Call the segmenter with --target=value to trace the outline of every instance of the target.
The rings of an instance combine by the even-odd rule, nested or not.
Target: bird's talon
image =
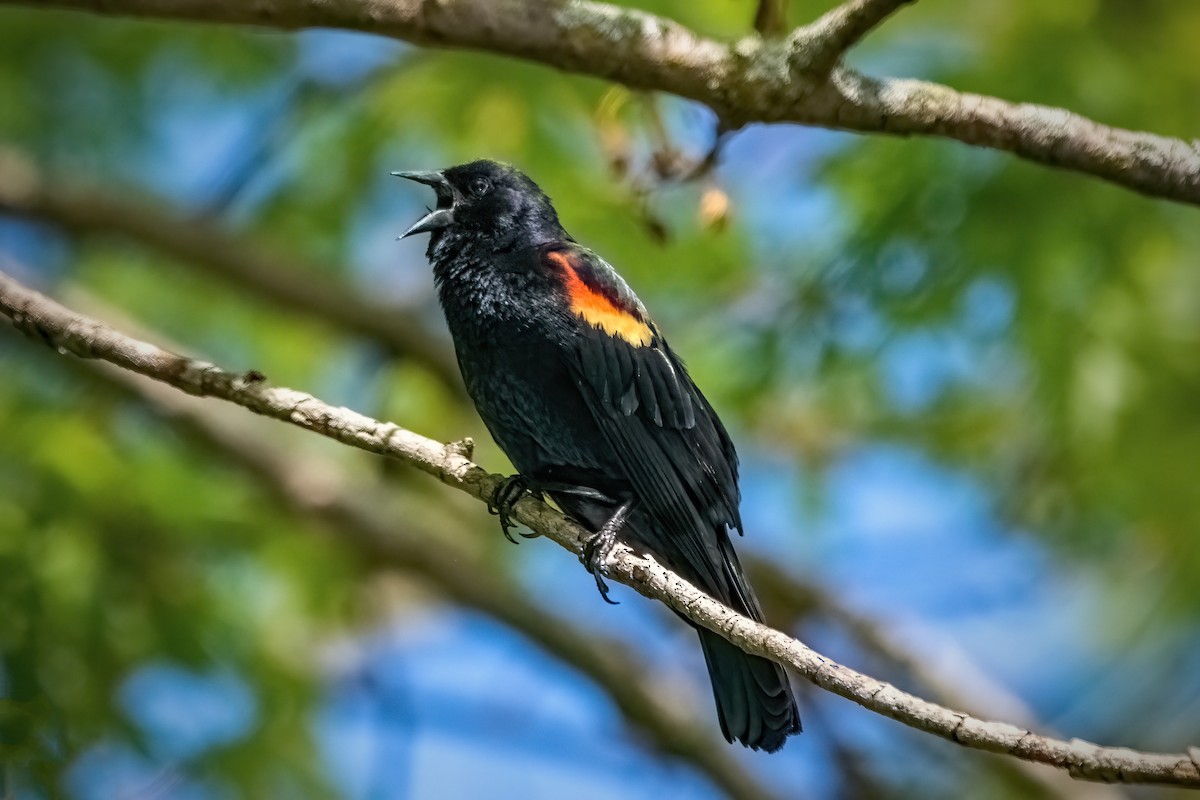
[[[607,575],[606,561],[613,548],[616,541],[616,533],[613,525],[606,525],[584,544],[580,559],[588,572],[592,574],[603,600],[609,604],[616,605],[620,603],[609,598],[609,588],[603,577]]]
[[[503,535],[511,544],[520,544],[509,532],[511,528],[515,527],[511,517],[512,508],[522,497],[525,493],[531,491],[523,476],[518,474],[507,477],[497,486],[488,502],[488,510],[490,514],[498,516]],[[525,538],[534,538],[525,534],[518,534]]]
[[[593,576],[596,582],[597,588],[604,602],[611,605],[620,605],[619,601],[612,600],[609,596],[609,589],[607,584],[599,572],[595,572]]]

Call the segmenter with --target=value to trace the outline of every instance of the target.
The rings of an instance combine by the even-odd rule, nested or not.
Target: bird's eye
[[[490,190],[491,186],[490,181],[482,177],[474,178],[469,187],[470,192],[473,197],[478,198],[482,197]]]

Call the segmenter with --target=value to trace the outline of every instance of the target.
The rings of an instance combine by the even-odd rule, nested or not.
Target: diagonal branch
[[[103,190],[77,178],[46,175],[16,150],[0,147],[0,211],[47,219],[78,232],[123,235],[182,262],[195,264],[228,283],[252,291],[280,307],[325,319],[350,333],[374,339],[396,356],[411,359],[431,372],[455,397],[465,399],[462,383],[448,343],[437,338],[403,312],[369,300],[326,277],[333,269],[305,263],[294,255],[283,256],[203,219],[186,217],[165,209],[162,202]]]
[[[892,78],[871,79],[847,68],[820,69],[821,54],[839,47],[823,43],[822,32],[807,25],[782,42],[749,37],[731,44],[705,37],[668,18],[589,0],[532,3],[525,0],[340,0],[331,3],[314,0],[29,0],[0,0],[2,4],[19,4],[212,23],[264,26],[287,30],[317,27],[341,28],[371,32],[427,46],[481,50],[515,57],[648,90],[665,91],[709,105],[730,129],[751,122],[792,122],[867,133],[937,136],[1012,153],[1032,161],[1097,177],[1152,196],[1200,206],[1200,143],[1106,126],[1065,110],[964,93],[933,83]],[[830,30],[846,35],[865,28],[892,3],[851,0],[845,25],[829,25]]]
[[[1007,723],[984,721],[927,701],[831,661],[785,634],[735,613],[651,559],[638,556],[627,547],[617,547],[607,565],[609,576],[650,598],[657,599],[694,622],[727,638],[745,651],[784,663],[822,688],[907,725],[972,748],[1065,768],[1075,778],[1111,782],[1168,784],[1200,788],[1200,747],[1178,754],[1149,753],[1042,736]],[[482,501],[488,501],[502,479],[469,462],[463,444],[442,445],[391,423],[380,422],[345,408],[334,408],[307,394],[282,387],[271,387],[258,372],[235,374],[122,335],[99,322],[74,313],[0,273],[0,312],[9,317],[17,329],[60,350],[84,358],[98,358],[196,395],[224,399],[263,415],[282,420],[365,450],[401,460]],[[544,503],[527,496],[515,505],[515,519],[578,555],[590,534]]]

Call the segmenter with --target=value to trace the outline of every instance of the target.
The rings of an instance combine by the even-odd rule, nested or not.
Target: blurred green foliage
[[[532,65],[474,53],[360,45],[379,59],[358,71],[315,56],[304,36],[5,9],[0,12],[0,139],[66,175],[82,173],[119,191],[148,191],[313,260],[345,266],[336,277],[438,324],[420,248],[390,242],[418,209],[386,172],[491,157],[516,162],[547,188],[573,234],[614,261],[652,309],[718,407],[751,440],[820,467],[860,441],[891,440],[937,455],[981,477],[1012,520],[1068,557],[1109,573],[1114,606],[1126,595],[1155,591],[1178,619],[1200,616],[1200,505],[1194,485],[1200,464],[1200,232],[1195,209],[1148,199],[1101,182],[946,141],[795,134],[768,186],[726,169],[684,186],[656,181],[648,165],[664,127],[694,157],[710,145],[712,120],[688,106]],[[3,758],[23,763],[53,786],[64,755],[112,735],[136,738],[114,696],[132,667],[151,659],[233,667],[254,681],[261,720],[248,740],[213,757],[209,766],[253,796],[272,796],[284,780],[319,789],[303,717],[313,691],[312,641],[364,621],[358,591],[367,568],[332,542],[306,535],[241,474],[84,377],[81,370],[6,334],[0,341],[0,656],[5,681],[0,716]],[[1200,128],[1200,71],[1195,70],[1200,6],[1163,0],[980,0],[905,7],[850,59],[871,72],[920,75],[965,90],[1064,107],[1107,123],[1192,138]],[[13,252],[27,267],[74,281],[191,350],[446,439],[474,435],[489,468],[505,463],[473,416],[410,364],[373,364],[358,344],[128,242],[42,232]],[[664,0],[639,5],[724,38],[748,33],[753,4]],[[824,198],[828,211],[792,229],[763,210],[793,196]],[[953,362],[914,398],[902,392],[912,362],[950,353]],[[710,225],[697,213],[703,193],[716,188],[731,198],[730,225]],[[816,17],[828,4],[792,2],[792,24]],[[253,768],[263,753],[289,772],[287,780]]]
[[[1194,578],[1200,568],[1200,504],[1193,484],[1200,455],[1195,399],[1200,389],[1200,230],[1195,209],[1141,197],[1109,185],[955,145],[873,138],[827,164],[820,175],[844,197],[854,221],[859,278],[887,274],[888,256],[898,239],[930,257],[917,297],[890,295],[882,285],[862,288],[876,308],[905,307],[913,328],[930,330],[962,321],[969,294],[985,280],[1005,287],[1013,296],[1012,326],[995,343],[1016,374],[1008,381],[1000,364],[916,414],[880,415],[875,421],[969,466],[998,488],[1010,517],[1081,556],[1111,568],[1114,594],[1143,591],[1140,573],[1154,572],[1170,606],[1191,615],[1199,610]],[[973,55],[960,66],[938,69],[937,77],[957,88],[1064,107],[1106,123],[1192,139],[1200,128],[1200,77],[1187,56],[1200,31],[1198,9],[1168,3],[1093,2],[925,5],[884,31],[872,46],[903,48],[904,23],[933,25],[966,38]]]

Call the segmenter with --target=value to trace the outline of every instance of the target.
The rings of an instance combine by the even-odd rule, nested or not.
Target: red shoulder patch
[[[618,299],[586,280],[567,254],[557,251],[549,251],[544,256],[562,271],[568,298],[572,310],[580,317],[593,326],[636,346],[648,346],[653,338],[653,331],[638,313],[622,306]]]

